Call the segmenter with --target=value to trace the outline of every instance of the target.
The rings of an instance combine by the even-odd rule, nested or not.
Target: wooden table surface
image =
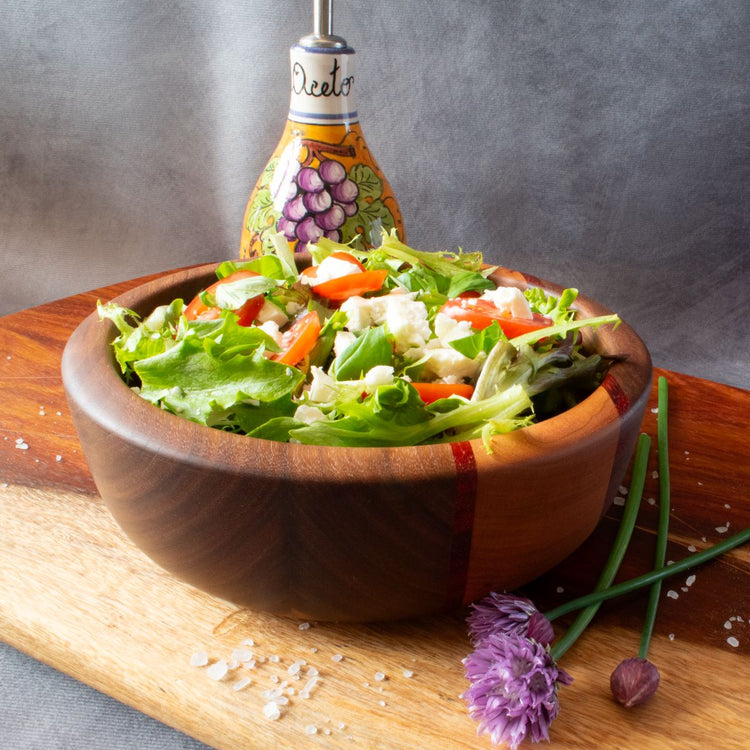
[[[96,492],[67,409],[59,373],[60,356],[67,337],[99,299],[111,299],[139,280],[75,296],[0,319],[0,638],[15,647],[216,748],[480,748],[492,746],[487,736],[479,737],[459,695],[466,687],[461,660],[469,651],[463,612],[407,622],[366,625],[302,623],[237,608],[173,579],[136,549],[116,526]],[[750,550],[747,546],[665,584],[649,657],[660,669],[662,685],[651,703],[629,711],[614,703],[608,690],[609,674],[619,661],[637,652],[646,594],[633,594],[605,604],[587,632],[560,661],[575,681],[560,691],[561,714],[552,727],[552,748],[750,748]],[[670,452],[673,506],[668,558],[676,560],[750,524],[750,392],[659,370],[670,383]],[[622,508],[614,504],[589,541],[560,566],[524,590],[544,609],[592,589],[615,533]],[[659,494],[654,450],[636,531],[619,578],[640,574],[651,568]],[[210,662],[232,659],[235,648],[253,649],[256,667],[239,666],[218,682],[205,667],[191,666],[191,656],[204,651]],[[263,716],[264,691],[280,687],[289,698],[276,721]],[[655,439],[655,392],[643,426]],[[300,692],[317,670],[317,682],[307,698]]]

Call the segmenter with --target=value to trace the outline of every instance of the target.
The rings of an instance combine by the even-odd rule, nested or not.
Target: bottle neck
[[[354,50],[349,47],[340,48],[306,47],[296,43],[290,50],[291,68],[291,96],[289,112],[289,120],[301,123],[319,125],[347,125],[359,122],[354,97],[354,67],[355,57]]]

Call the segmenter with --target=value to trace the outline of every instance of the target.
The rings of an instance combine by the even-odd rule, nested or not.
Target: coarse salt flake
[[[337,653],[337,654],[332,655],[331,660],[335,662],[340,662],[343,660],[344,656],[341,654]]]
[[[674,633],[670,633],[668,636],[669,640],[672,641],[675,639],[675,635]]]
[[[728,525],[723,525],[725,526],[717,526],[715,529],[717,533],[722,534],[726,533],[729,529]]]
[[[618,496],[613,499],[613,504],[617,506],[624,506],[626,501],[626,498]]]
[[[628,491],[628,488],[623,485],[620,485],[618,490],[620,494],[625,495],[627,495]]]
[[[276,720],[280,718],[281,712],[279,706],[274,702],[269,702],[264,705],[263,710],[263,714],[267,719],[272,720]]]
[[[202,667],[208,665],[208,654],[204,651],[199,651],[192,654],[190,658],[190,665],[196,667]]]
[[[383,681],[386,679],[386,675],[382,672],[379,671],[374,674],[374,679],[377,681]]]
[[[647,498],[647,503],[652,506],[656,504],[656,502],[655,498],[651,497]]]
[[[206,672],[208,677],[216,681],[222,680],[227,674],[228,670],[228,666],[227,662],[223,660],[219,660],[208,667]]]
[[[412,678],[414,674],[413,670],[408,669],[404,669],[402,673],[404,677],[408,678]]]
[[[244,662],[242,663],[252,660],[253,656],[253,652],[249,649],[240,648],[232,650],[231,657],[233,661]]]
[[[650,410],[652,414],[658,414],[658,408],[655,407]]]
[[[309,622],[303,622],[299,624],[298,628],[303,631],[309,629],[311,626]]]
[[[234,691],[239,691],[250,685],[251,681],[250,677],[243,677],[238,680],[231,686]]]
[[[730,646],[736,648],[739,646],[739,642],[737,638],[733,636],[731,636],[726,639],[726,641]]]
[[[725,621],[724,624],[724,628],[728,630],[730,630],[732,627],[731,617],[730,619]]]
[[[62,455],[58,454],[55,457],[56,462],[61,462],[63,458]]]
[[[696,552],[697,550],[696,546],[691,544],[687,548],[688,551],[692,553]]]
[[[695,574],[688,576],[685,582],[688,587],[693,585],[695,582],[696,578]]]
[[[318,733],[318,728],[314,725],[307,725],[305,729],[305,733],[309,735],[313,735]]]
[[[673,599],[678,599],[679,595],[677,591],[672,590],[668,590],[666,596]]]

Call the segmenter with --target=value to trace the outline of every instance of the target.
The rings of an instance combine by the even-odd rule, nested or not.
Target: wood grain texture
[[[217,748],[313,747],[412,748],[489,748],[488,738],[478,738],[459,695],[466,688],[460,660],[469,650],[461,609],[450,615],[377,625],[313,625],[301,631],[297,620],[242,610],[177,581],[144,556],[119,530],[97,495],[80,450],[62,392],[58,370],[61,344],[101,294],[94,292],[0,319],[0,386],[5,401],[0,416],[0,636],[10,644]],[[551,748],[745,749],[750,732],[746,693],[750,678],[750,550],[746,547],[702,567],[690,583],[685,575],[665,584],[650,656],[662,673],[662,685],[652,703],[629,712],[614,704],[608,692],[609,674],[620,660],[636,653],[646,596],[643,592],[606,604],[584,637],[564,657],[561,665],[574,676],[574,684],[561,690],[561,713],[552,730]],[[675,560],[750,524],[750,465],[747,432],[750,421],[750,393],[670,372],[670,448],[673,510],[668,557]],[[588,541],[556,569],[524,589],[544,609],[592,588],[616,530],[621,508],[613,506]],[[637,528],[620,577],[635,575],[650,568],[656,522],[657,480],[649,474]],[[247,638],[254,639],[256,655],[267,659],[250,671],[241,667],[222,683],[209,680],[205,669],[189,666],[190,655],[203,648],[212,661],[227,657]],[[296,689],[278,722],[263,718],[261,691],[276,686],[274,676]],[[300,684],[286,670],[299,658],[320,671],[320,681],[307,699],[298,696]],[[655,437],[654,393],[642,427]],[[231,689],[239,674],[253,679],[242,691]],[[318,734],[306,735],[307,726],[317,726]],[[21,437],[29,449],[15,447]]]

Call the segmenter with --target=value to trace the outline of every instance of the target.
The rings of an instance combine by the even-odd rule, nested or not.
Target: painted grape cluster
[[[324,236],[337,242],[341,239],[340,229],[348,217],[355,215],[358,210],[356,199],[359,193],[358,185],[347,177],[346,169],[341,162],[331,159],[325,159],[319,163],[318,167],[306,166],[300,168],[293,181],[289,183],[289,193],[276,227],[291,241],[298,239],[300,243],[315,242]]]

